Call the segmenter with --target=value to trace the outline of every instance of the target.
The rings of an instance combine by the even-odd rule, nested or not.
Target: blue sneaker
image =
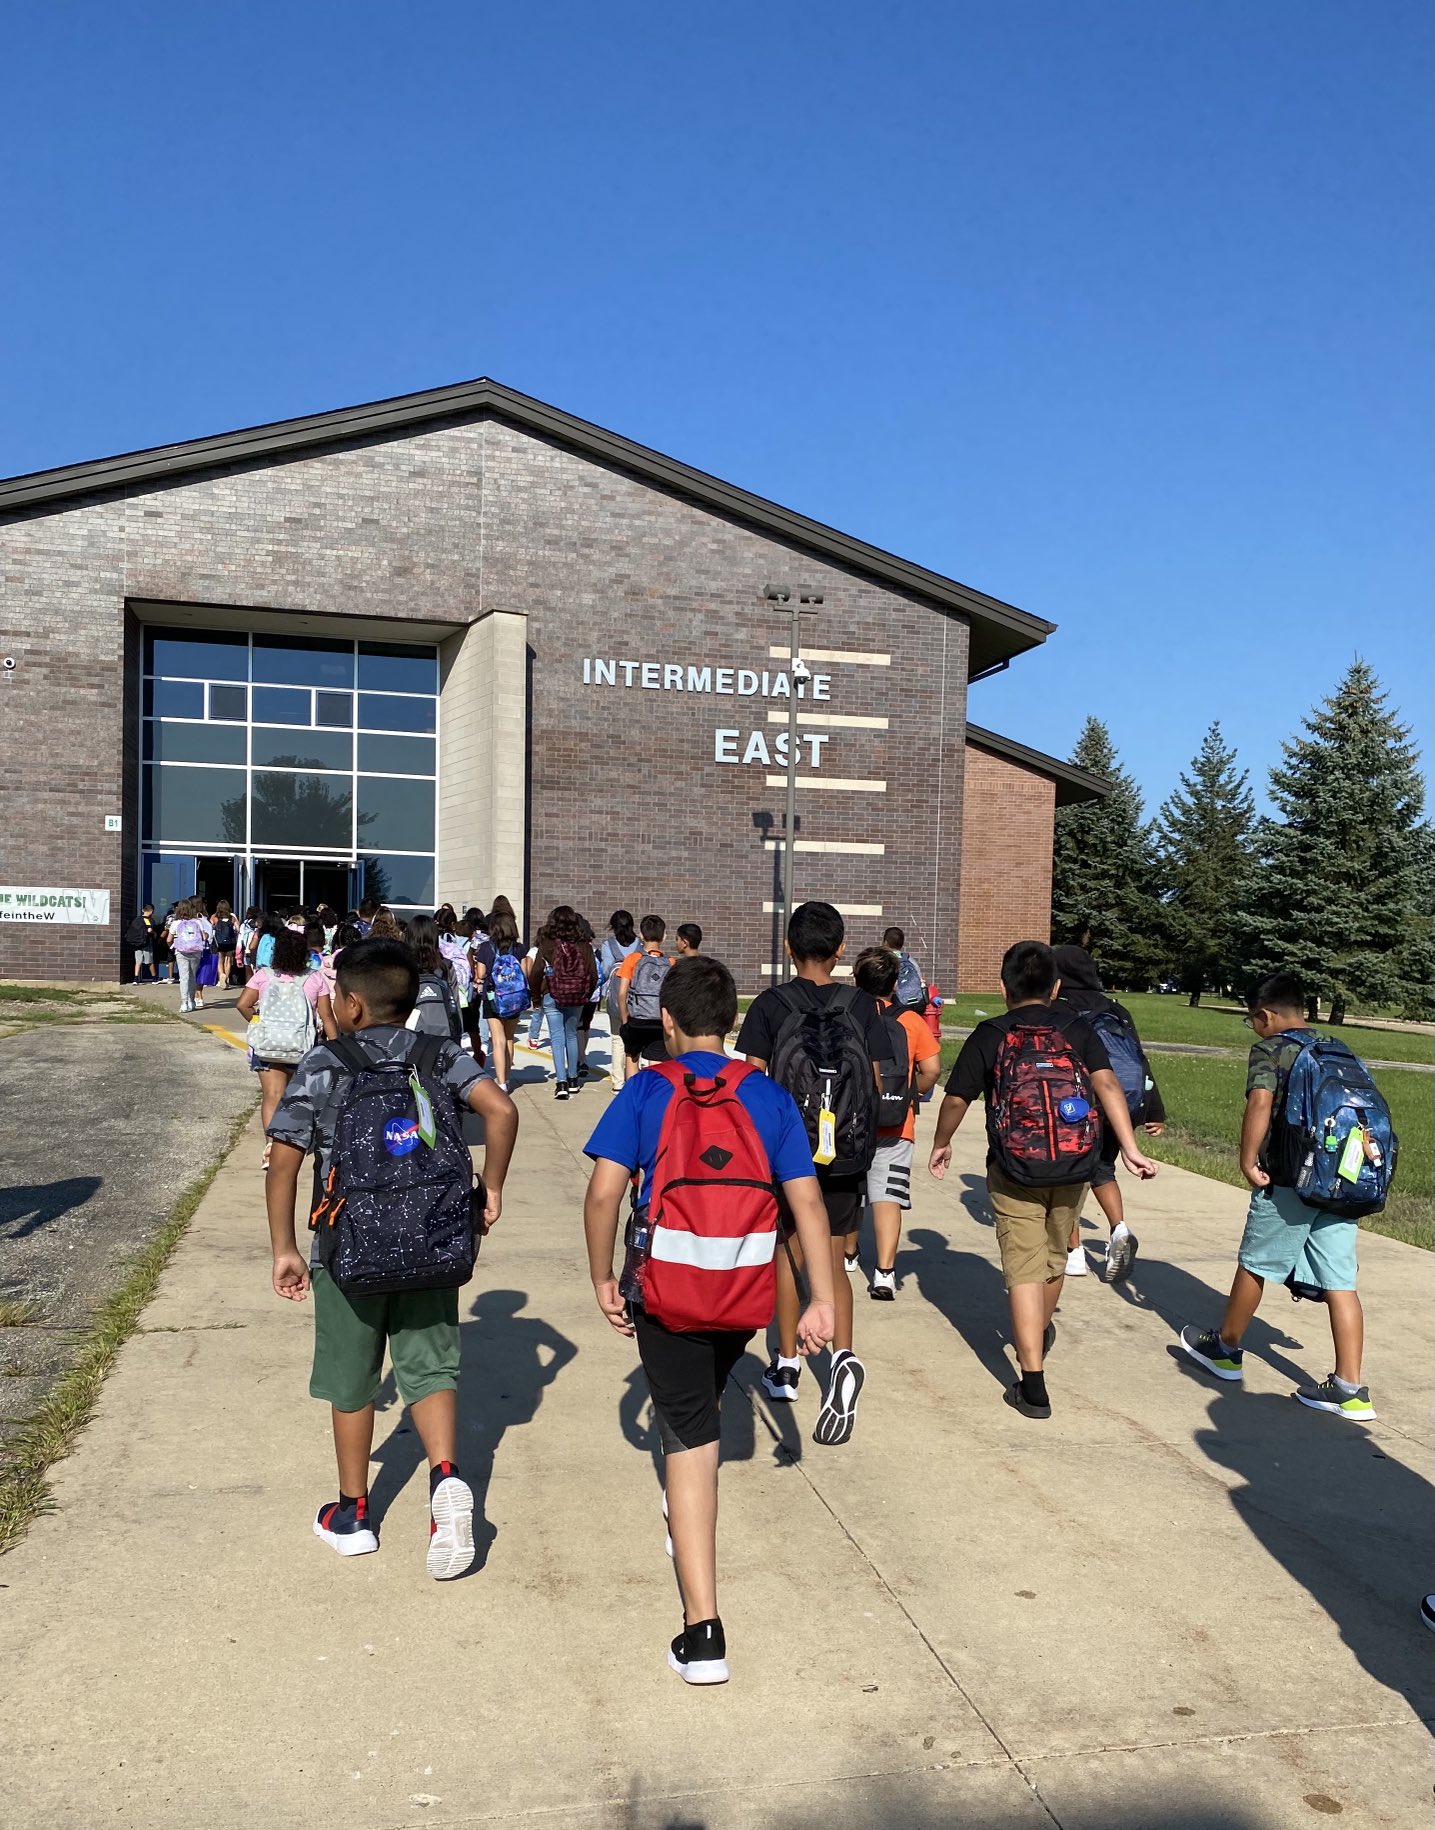
[[[332,1501],[318,1511],[313,1526],[314,1534],[342,1556],[355,1556],[378,1551],[378,1540],[369,1517],[368,1500],[364,1497],[347,1506]]]

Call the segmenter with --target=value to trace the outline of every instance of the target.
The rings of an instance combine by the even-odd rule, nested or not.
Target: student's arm
[[[926,1059],[918,1062],[916,1070],[916,1085],[919,1096],[924,1097],[933,1090],[940,1076],[941,1060],[939,1049]]]
[[[326,992],[316,1000],[315,1013],[326,1040],[333,1040],[338,1034],[338,1026],[333,1016],[330,995]]]
[[[475,1082],[468,1094],[468,1106],[485,1122],[485,1148],[482,1174],[486,1195],[483,1229],[485,1235],[501,1216],[503,1187],[511,1160],[519,1126],[518,1110],[511,1098],[489,1077]]]
[[[624,971],[620,964],[617,976],[617,993],[619,1020],[620,1028],[629,1022],[628,1009],[631,974]]]
[[[1126,1097],[1114,1072],[1108,1067],[1091,1072],[1091,1081],[1107,1123],[1117,1139],[1123,1160],[1130,1171],[1145,1180],[1157,1175],[1158,1166],[1140,1152],[1136,1142]]]
[[[235,1005],[236,1014],[246,1021],[253,1016],[258,1007],[260,999],[260,993],[252,985],[244,987]]]
[[[1142,1127],[1147,1134],[1154,1137],[1160,1137],[1165,1132],[1167,1115],[1162,1096],[1153,1075],[1146,1099],[1146,1113]]]
[[[988,1069],[984,1039],[988,1032],[983,1024],[964,1041],[948,1083],[947,1092],[939,1109],[929,1160],[929,1171],[937,1179],[943,1179],[951,1161],[951,1140],[971,1105],[984,1089]]]
[[[943,1179],[951,1160],[951,1140],[966,1114],[971,1102],[948,1092],[939,1108],[936,1126],[929,1158],[929,1171],[937,1179]]]
[[[275,1139],[270,1141],[270,1158],[266,1176],[265,1195],[272,1256],[272,1282],[276,1295],[299,1303],[307,1298],[310,1286],[309,1268],[297,1245],[295,1229],[295,1211],[298,1177],[305,1153],[294,1145]]]
[[[835,1329],[835,1317],[830,1226],[816,1174],[784,1181],[782,1187],[792,1214],[804,1256],[811,1298],[799,1321],[797,1333],[799,1353],[805,1356],[819,1351],[832,1340]]]
[[[613,1264],[621,1205],[631,1181],[632,1172],[629,1167],[611,1159],[599,1157],[595,1159],[585,1200],[584,1223],[590,1273],[598,1306],[615,1331],[628,1337],[634,1334],[626,1303],[620,1292]]]
[[[1271,1090],[1258,1087],[1249,1091],[1242,1126],[1240,1144],[1240,1167],[1243,1175],[1252,1188],[1261,1189],[1270,1187],[1270,1176],[1259,1164],[1259,1153],[1270,1128],[1274,1098]]]

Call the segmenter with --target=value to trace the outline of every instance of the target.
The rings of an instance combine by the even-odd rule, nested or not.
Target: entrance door
[[[209,913],[213,913],[219,900],[228,901],[233,908],[236,899],[235,860],[232,856],[218,857],[198,857],[195,861],[195,894],[203,900]]]
[[[351,906],[352,869],[346,865],[305,861],[303,867],[304,905],[310,907],[326,904],[342,916]]]
[[[314,907],[325,902],[342,915],[352,906],[353,870],[350,865],[323,860],[261,858],[254,860],[255,901],[268,912],[278,912],[293,906]]]

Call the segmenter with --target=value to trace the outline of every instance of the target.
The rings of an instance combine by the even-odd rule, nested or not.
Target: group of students
[[[877,1252],[868,1295],[893,1301],[902,1212],[909,1207],[917,1109],[940,1077],[940,1044],[920,1015],[898,930],[839,975],[846,936],[839,911],[816,901],[793,910],[785,937],[795,976],[755,998],[740,1023],[733,976],[691,932],[669,956],[663,921],[615,913],[603,944],[568,904],[552,910],[530,955],[493,911],[479,944],[442,910],[398,935],[347,936],[315,974],[296,926],[276,939],[269,970],[302,981],[316,1036],[266,1106],[267,1198],[276,1292],[316,1303],[312,1394],[331,1405],[340,1493],[317,1512],[314,1533],[345,1556],[379,1548],[366,1490],[374,1408],[386,1347],[431,1463],[429,1571],[444,1580],[471,1566],[473,1501],[456,1459],[457,1295],[481,1236],[496,1222],[519,1119],[497,1064],[486,1074],[425,984],[445,977],[445,939],[464,945],[498,1056],[504,959],[522,960],[529,1004],[547,1012],[561,1097],[580,1011],[606,996],[623,1044],[623,1082],[591,1131],[584,1222],[590,1276],[603,1317],[638,1348],[664,1456],[664,1510],[684,1615],[668,1662],[690,1684],[725,1682],[728,1650],[717,1602],[716,1522],[721,1403],[731,1373],[755,1336],[776,1322],[776,1349],[760,1378],[770,1402],[797,1402],[803,1361],[831,1348],[812,1439],[826,1448],[850,1442],[867,1371],[853,1348],[858,1226],[869,1208]],[[1052,1416],[1045,1371],[1085,1190],[1092,1186],[1112,1231],[1104,1265],[1111,1282],[1129,1275],[1138,1252],[1114,1181],[1118,1158],[1141,1180],[1157,1174],[1136,1133],[1159,1134],[1166,1116],[1130,1014],[1106,994],[1086,952],[1027,940],[1010,948],[1001,965],[1007,1012],[979,1023],[960,1049],[937,1114],[928,1171],[946,1176],[954,1133],[977,1098],[986,1108],[988,1193],[1008,1296],[1018,1372],[1004,1399],[1024,1419]],[[1241,1377],[1240,1338],[1272,1276],[1327,1301],[1338,1359],[1331,1378],[1296,1394],[1304,1404],[1356,1418],[1375,1415],[1360,1380],[1360,1306],[1354,1290],[1356,1220],[1382,1203],[1397,1152],[1384,1103],[1350,1051],[1307,1032],[1300,986],[1283,976],[1256,988],[1248,1020],[1255,1033],[1240,1161],[1254,1192],[1231,1296],[1221,1327],[1180,1337],[1189,1357],[1223,1380]],[[473,1185],[467,1150],[453,1146],[448,1179],[435,1172],[465,1106],[485,1119],[483,1176]],[[294,1231],[299,1167],[313,1152],[312,1251],[300,1255]],[[268,987],[259,986],[253,1014],[262,1023]],[[1318,1121],[1321,1163],[1306,1145]],[[1298,1091],[1315,1116],[1296,1118]]]

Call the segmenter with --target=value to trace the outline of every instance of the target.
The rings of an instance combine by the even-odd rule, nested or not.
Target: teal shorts
[[[1305,1204],[1290,1188],[1253,1189],[1238,1263],[1255,1277],[1281,1282],[1299,1265],[1302,1278],[1327,1290],[1352,1291],[1356,1288],[1356,1243],[1359,1224]]]
[[[401,1292],[359,1297],[348,1297],[318,1265],[311,1268],[316,1342],[309,1393],[340,1411],[359,1411],[375,1400],[381,1387],[385,1347],[390,1353],[400,1399],[408,1406],[439,1391],[457,1388],[460,1352],[457,1289]]]

